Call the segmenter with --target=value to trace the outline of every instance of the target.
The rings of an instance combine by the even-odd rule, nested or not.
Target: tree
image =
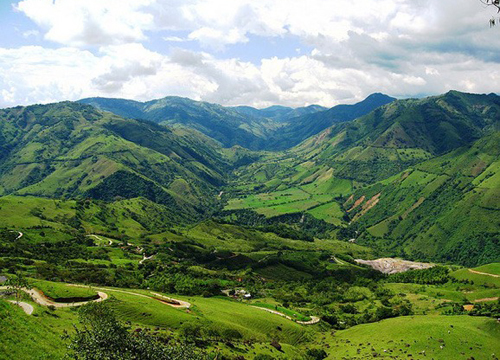
[[[18,304],[23,292],[26,290],[30,290],[32,288],[29,282],[22,274],[23,273],[18,272],[15,276],[7,280],[6,285],[8,289],[9,290],[15,293],[16,301],[17,305]]]
[[[205,355],[198,352],[190,345],[181,344],[171,345],[159,338],[148,334],[144,331],[131,332],[118,320],[110,307],[104,303],[90,303],[81,307],[79,311],[79,318],[82,328],[75,327],[75,333],[71,336],[66,334],[65,338],[69,340],[68,349],[68,357],[80,360],[98,360],[102,359],[115,360],[131,360],[135,359],[154,360],[170,359],[175,360],[199,360],[208,359]]]

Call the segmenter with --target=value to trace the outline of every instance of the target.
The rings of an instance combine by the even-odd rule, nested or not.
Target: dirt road
[[[477,274],[482,275],[498,278],[500,278],[500,275],[491,274],[489,273],[481,272],[471,269],[469,269],[469,272]]]
[[[17,302],[14,300],[7,300],[10,302],[21,307],[26,314],[30,315],[32,314],[34,310],[33,306],[27,303],[23,302]]]
[[[90,302],[100,302],[106,300],[109,296],[103,292],[97,292],[99,299],[87,301],[80,302],[66,303],[55,302],[51,300],[46,296],[38,289],[28,289],[24,288],[21,290],[30,295],[34,302],[40,305],[45,306],[53,306],[57,308],[72,307],[81,306],[86,304]],[[5,286],[0,286],[0,290],[9,289]]]
[[[188,302],[167,297],[158,293],[150,292],[154,296],[150,296],[143,294],[122,290],[117,289],[93,287],[94,289],[98,289],[106,291],[125,293],[126,294],[152,299],[159,301],[173,307],[178,308],[190,308],[191,304]],[[84,285],[71,284],[71,286],[83,287]],[[158,297],[164,298],[164,300],[156,298]]]
[[[297,321],[292,318],[289,316],[280,312],[274,310],[256,306],[251,306],[251,307],[266,311],[283,317],[289,320],[294,321],[299,324],[306,325],[312,325],[318,323],[320,320],[320,318],[315,316],[310,316],[312,320],[306,321]]]

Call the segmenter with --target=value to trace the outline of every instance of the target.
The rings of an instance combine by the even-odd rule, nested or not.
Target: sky
[[[275,104],[296,107],[317,104],[325,106],[354,103],[377,91],[400,98],[441,94],[451,90],[479,93],[499,93],[500,75],[500,26],[489,28],[489,20],[497,13],[477,0],[161,0],[0,0],[0,107],[73,100],[94,96],[126,98],[142,101],[174,95],[231,106],[248,105],[261,108]]]

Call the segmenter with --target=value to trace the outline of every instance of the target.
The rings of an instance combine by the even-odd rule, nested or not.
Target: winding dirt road
[[[34,302],[40,305],[45,306],[53,306],[57,308],[74,307],[81,306],[91,302],[100,302],[108,299],[108,295],[103,292],[97,292],[99,297],[98,299],[80,302],[65,303],[55,302],[51,300],[46,296],[39,290],[34,288],[30,289],[23,288],[22,291],[30,295]],[[0,290],[5,290],[9,288],[6,286],[0,286]]]
[[[158,293],[150,292],[154,296],[150,296],[143,294],[123,290],[107,288],[97,287],[93,287],[94,289],[98,289],[110,292],[118,292],[131,295],[142,297],[159,301],[167,305],[177,308],[183,308],[187,309],[191,307],[191,304],[188,302],[167,297]],[[68,284],[71,286],[84,287],[84,285]],[[159,297],[163,299],[159,299]]]
[[[315,316],[310,316],[312,320],[306,321],[297,321],[292,318],[289,316],[280,312],[274,310],[256,306],[250,305],[251,307],[266,311],[283,317],[287,319],[295,322],[302,325],[312,325],[318,323],[320,320],[320,318]]]

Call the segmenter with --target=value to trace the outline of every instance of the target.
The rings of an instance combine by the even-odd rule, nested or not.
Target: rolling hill
[[[216,188],[224,183],[229,165],[216,143],[200,133],[187,129],[169,129],[150,122],[121,118],[110,113],[104,113],[91,106],[77,103],[65,102],[55,104],[20,107],[0,110],[0,134],[2,147],[0,155],[0,195],[13,194],[63,198],[88,197],[110,201],[121,198],[143,197],[168,207],[177,214],[195,218],[204,213],[216,203]]]

